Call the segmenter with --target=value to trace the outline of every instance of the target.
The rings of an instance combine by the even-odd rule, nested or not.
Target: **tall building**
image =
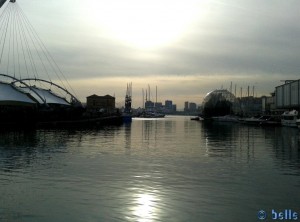
[[[194,112],[197,111],[197,107],[196,103],[191,103],[193,102],[189,103],[189,110],[190,112]]]
[[[185,101],[184,106],[184,110],[186,113],[189,109],[189,102],[187,101]]]
[[[173,102],[170,100],[166,100],[165,103],[165,108],[171,110],[172,110],[172,108]]]
[[[161,102],[155,102],[154,106],[155,104],[155,108],[161,109],[163,105],[162,104]]]
[[[172,108],[173,112],[176,112],[177,110],[177,105],[175,104],[173,104]]]

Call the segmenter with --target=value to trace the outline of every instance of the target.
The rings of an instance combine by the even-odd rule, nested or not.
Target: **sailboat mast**
[[[144,89],[142,89],[142,98],[143,96],[142,101],[142,107],[145,108],[144,106],[145,102],[144,97]]]
[[[150,85],[148,85],[149,95],[149,101],[151,101],[151,96],[150,89]]]
[[[156,87],[156,105],[157,103],[157,85]]]

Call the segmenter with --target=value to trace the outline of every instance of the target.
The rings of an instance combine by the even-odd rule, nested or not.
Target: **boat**
[[[239,122],[239,120],[237,116],[230,115],[226,115],[224,116],[220,116],[212,117],[212,120],[218,122]]]
[[[143,118],[164,118],[165,116],[165,114],[156,112],[154,111],[145,111],[141,113],[136,116],[136,117]]]
[[[300,119],[297,119],[296,122],[296,124],[300,130]]]
[[[285,111],[281,116],[281,124],[282,126],[297,127],[297,121],[299,117],[298,115],[299,115],[297,110],[293,110],[291,111]]]
[[[157,86],[156,89],[156,101],[155,103],[151,101],[150,96],[150,87],[148,84],[148,93],[146,89],[146,99],[144,104],[142,105],[146,108],[143,108],[140,112],[135,115],[136,118],[164,118],[165,116],[165,114],[161,112],[161,108],[155,106],[158,104],[157,101]],[[143,102],[144,100],[144,90],[143,92]]]
[[[271,120],[270,118],[273,116],[267,115],[262,115],[264,116],[260,116],[258,117],[256,116],[248,118],[239,119],[240,122],[243,123],[250,125],[262,125],[267,124],[268,121],[272,121]],[[271,122],[270,123],[271,125]]]
[[[270,116],[269,118],[265,119],[266,120],[260,122],[260,125],[263,126],[280,126],[281,124],[281,120],[279,116]]]
[[[123,121],[124,123],[128,123],[132,122],[132,110],[131,106],[132,100],[132,83],[128,83],[130,84],[127,84],[127,89],[125,99],[125,106],[124,110],[122,114]]]

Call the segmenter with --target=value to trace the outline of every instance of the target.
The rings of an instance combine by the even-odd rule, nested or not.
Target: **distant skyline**
[[[293,0],[243,0],[239,1],[229,0],[188,0],[184,1],[168,0],[159,1],[127,0],[92,0],[88,1],[68,0],[53,1],[23,0],[16,0],[24,12],[63,72],[80,100],[84,103],[87,96],[94,94],[103,95],[108,94],[116,96],[117,104],[123,105],[127,82],[133,82],[133,107],[142,106],[142,88],[146,89],[149,83],[153,92],[158,85],[158,100],[163,102],[168,99],[173,101],[179,109],[183,109],[185,100],[200,104],[207,93],[221,87],[229,89],[232,81],[233,91],[236,84],[238,95],[242,86],[245,95],[248,86],[255,87],[255,96],[269,95],[276,86],[283,84],[280,80],[300,78],[300,27],[297,23],[300,19],[300,2]]]

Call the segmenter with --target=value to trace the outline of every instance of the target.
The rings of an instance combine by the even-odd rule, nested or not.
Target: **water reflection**
[[[300,133],[297,129],[286,127],[281,127],[271,132],[266,135],[268,140],[269,140],[272,145],[273,149],[272,148],[273,156],[277,159],[276,163],[281,167],[283,167],[293,169],[298,169],[297,173],[300,175],[300,141],[299,143],[300,137]]]
[[[156,216],[157,212],[156,211],[158,199],[152,194],[144,193],[140,194],[136,194],[134,197],[133,205],[135,205],[132,208],[133,215],[135,216],[137,220],[135,221],[144,222],[149,222],[154,221],[157,215]]]
[[[280,164],[281,167],[295,168],[300,169],[300,135],[299,129],[287,127],[269,127],[251,126],[239,124],[225,123],[208,123],[210,124],[202,123],[203,136],[202,138],[205,143],[206,156],[213,156],[237,158],[240,160],[244,159],[248,162],[260,158],[270,157],[274,159],[276,164]]]
[[[257,210],[275,208],[282,209],[298,206],[299,194],[299,169],[300,163],[299,130],[280,127],[271,128],[253,127],[237,124],[219,124],[207,125],[181,117],[176,117],[159,120],[134,121],[130,124],[119,127],[109,127],[100,130],[84,131],[40,131],[0,134],[0,192],[1,196],[0,207],[0,220],[7,221],[143,221],[158,221],[252,221],[256,219]]]
[[[231,157],[236,148],[238,144],[239,134],[240,132],[238,127],[236,124],[224,123],[204,123],[200,126],[202,126],[203,136],[203,140],[205,141],[206,155],[211,156],[216,156]]]

